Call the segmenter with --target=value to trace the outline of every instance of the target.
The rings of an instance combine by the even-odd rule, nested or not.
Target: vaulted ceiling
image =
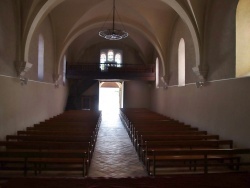
[[[115,27],[121,29],[124,27],[129,34],[128,38],[115,42],[133,49],[141,53],[145,60],[149,58],[147,56],[151,57],[154,52],[154,46],[160,49],[165,49],[167,42],[167,38],[171,31],[172,23],[176,14],[173,9],[168,6],[167,4],[160,1],[145,0],[143,2],[138,0],[116,0],[116,14]],[[50,14],[52,22],[58,35],[57,37],[59,41],[70,41],[73,39],[71,49],[74,53],[80,53],[85,49],[97,44],[108,45],[112,42],[99,37],[98,33],[102,27],[112,27],[112,8],[113,0],[95,0],[91,1],[77,0],[69,0],[63,2],[53,10]],[[162,27],[163,23],[165,25],[169,25],[169,27]]]
[[[64,54],[70,51],[72,56],[76,59],[80,56],[83,51],[93,46],[98,45],[106,46],[111,45],[112,42],[100,37],[98,33],[102,27],[111,27],[112,23],[112,8],[113,0],[33,0],[35,1],[24,0],[22,2],[28,10],[26,16],[28,20],[26,24],[27,28],[26,33],[27,36],[24,53],[24,59],[28,57],[29,41],[36,27],[48,16],[51,22],[55,38],[57,55],[56,60],[59,65]],[[152,58],[155,53],[163,63],[166,59],[166,52],[169,46],[172,31],[176,18],[181,18],[187,25],[193,38],[196,54],[196,64],[199,64],[199,39],[197,35],[198,27],[196,24],[190,8],[191,1],[181,0],[116,0],[116,13],[115,27],[122,29],[122,25],[129,34],[126,39],[115,41],[116,45],[130,48],[140,55],[145,62],[154,60]]]

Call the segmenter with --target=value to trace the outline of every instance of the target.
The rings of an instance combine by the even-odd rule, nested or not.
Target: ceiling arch
[[[25,40],[24,55],[24,61],[28,62],[29,53],[31,40],[33,35],[35,31],[35,30],[43,20],[49,13],[55,7],[64,1],[66,0],[50,0],[52,1],[47,1],[41,8],[38,13],[37,13],[33,19],[32,23],[31,23],[30,27],[28,27],[26,36]]]
[[[174,9],[183,20],[185,22],[189,29],[192,37],[196,54],[196,66],[198,67],[200,64],[200,43],[199,34],[198,34],[196,26],[193,24],[192,20],[189,16],[187,12],[179,3],[174,0],[160,0],[166,3]]]
[[[49,0],[44,3],[34,18],[29,28],[25,42],[24,55],[24,60],[28,62],[30,42],[35,30],[47,15],[50,14],[53,24],[55,24],[55,30],[57,38],[56,42],[57,50],[56,65],[57,69],[54,71],[58,72],[64,54],[71,43],[79,36],[95,28],[100,28],[103,23],[103,21],[107,16],[105,10],[110,8],[106,8],[110,0],[96,0],[91,2],[82,0],[74,0],[74,6],[78,7],[78,11],[85,9],[83,13],[78,12],[71,16],[67,15],[64,15],[62,11],[69,11],[67,6],[68,6],[70,2],[72,7],[72,0]],[[163,75],[165,75],[165,70],[166,56],[164,52],[166,49],[164,44],[166,41],[162,40],[164,34],[167,30],[171,30],[171,28],[167,28],[161,27],[157,28],[159,24],[153,24],[163,16],[169,15],[173,14],[173,11],[179,15],[187,25],[191,33],[194,45],[196,58],[196,67],[199,73],[200,57],[200,42],[196,27],[193,23],[187,12],[180,3],[175,0],[154,0],[154,4],[151,0],[144,0],[143,5],[140,1],[134,0],[121,0],[122,7],[119,7],[119,15],[121,12],[123,20],[122,21],[131,34],[130,37],[136,42],[137,34],[138,33],[143,36],[145,40],[152,44],[159,57],[163,67]],[[75,20],[69,20],[72,16]],[[160,28],[166,29],[161,32]],[[139,47],[143,51],[142,46],[138,45]],[[164,12],[171,12],[168,14],[164,14]],[[92,16],[95,12],[97,16]],[[102,11],[102,15],[98,13]],[[65,17],[67,20],[63,21]],[[167,24],[167,22],[163,24]]]

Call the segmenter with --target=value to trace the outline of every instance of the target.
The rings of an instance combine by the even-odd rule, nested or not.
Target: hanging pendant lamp
[[[128,37],[128,33],[124,30],[115,29],[115,0],[113,0],[113,16],[112,29],[109,29],[103,30],[99,32],[99,36],[100,36],[108,40],[120,40],[124,38]],[[104,24],[105,26],[105,23]]]

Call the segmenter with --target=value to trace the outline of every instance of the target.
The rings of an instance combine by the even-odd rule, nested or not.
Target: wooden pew
[[[68,137],[78,137],[82,136],[83,137],[87,137],[91,136],[91,140],[88,141],[91,141],[95,145],[98,133],[98,130],[94,130],[91,128],[76,129],[66,128],[56,128],[50,127],[52,128],[47,127],[39,128],[32,127],[28,127],[26,131],[19,131],[17,132],[17,136],[31,136],[35,137],[36,135],[38,139],[39,137],[43,136],[47,136],[47,137],[51,136],[55,136],[55,138],[59,136],[59,137],[63,136]],[[19,137],[8,136],[6,136],[7,141],[8,140],[12,139],[16,139]],[[69,141],[68,138],[67,140]],[[21,138],[23,137],[20,137]]]
[[[82,170],[83,175],[87,175],[88,168],[92,155],[101,118],[101,112],[81,111],[69,111],[71,112],[66,112],[57,116],[35,125],[32,127],[28,127],[26,131],[17,131],[18,135],[6,135],[6,141],[0,141],[0,151],[1,149],[0,158],[1,170],[23,170],[25,175],[29,169],[33,170],[37,173],[38,171],[49,170]]]
[[[92,134],[97,134],[99,129],[99,127],[83,126],[56,126],[42,125],[44,126],[40,126],[28,127],[25,129],[28,131],[45,131],[50,132],[48,131],[61,132],[65,132],[63,133],[70,132],[83,132],[81,133],[85,132],[88,133],[93,132],[90,134],[94,133]]]
[[[213,140],[217,140],[219,139],[219,135],[141,135],[141,143],[139,144],[144,144],[146,140],[147,141],[162,141],[179,140]]]
[[[165,150],[178,149],[202,149],[206,148],[207,149],[209,148],[214,149],[225,148],[232,149],[233,147],[233,141],[231,140],[179,140],[175,141],[145,141],[144,145],[141,146],[140,154],[141,158],[141,159],[144,163],[146,161],[146,157],[149,157],[149,151]]]
[[[198,131],[198,128],[194,128],[186,126],[156,126],[154,127],[136,127],[129,133],[131,140],[135,139],[136,138],[136,134],[137,130],[138,132],[143,131],[165,131],[163,132],[170,131]]]
[[[190,125],[191,129],[183,128],[184,124],[146,109],[121,109],[121,118],[129,134],[131,139],[135,144],[139,155],[143,156],[143,161],[146,157],[146,167],[149,174],[155,175],[155,169],[167,167],[186,167],[190,168],[190,166],[194,169],[199,166],[204,167],[204,173],[207,173],[208,167],[207,162],[212,166],[228,165],[238,170],[240,157],[235,155],[235,150],[231,149],[233,145],[232,141],[219,140],[219,135],[207,135],[206,131],[199,135],[197,127],[193,129]],[[224,153],[224,148],[229,148],[234,151],[231,154]],[[209,153],[208,158],[205,152],[213,150],[213,153]],[[199,153],[184,153],[187,151],[195,152],[196,149]],[[243,152],[250,150],[248,149],[244,150],[237,150]],[[182,154],[176,153],[178,152],[185,152]],[[171,128],[164,128],[170,125]],[[185,134],[186,130],[189,134]],[[178,133],[182,131],[182,135]],[[215,153],[218,151],[222,153]],[[171,153],[165,153],[163,152],[170,152]],[[210,164],[212,161],[214,164]],[[225,151],[230,149],[225,149]]]
[[[71,111],[67,111],[59,115],[44,121],[45,122],[78,122],[91,121],[99,123],[101,118],[101,112],[93,111],[84,111],[75,110]]]
[[[79,136],[61,135],[29,135],[25,136],[21,135],[7,135],[6,138],[7,141],[41,141],[58,142],[92,142],[90,143],[96,142],[91,139],[93,139],[92,136]]]
[[[173,135],[207,135],[207,131],[196,131],[184,130],[180,130],[174,131],[164,130],[158,131],[151,130],[149,131],[136,131],[135,135],[135,139],[133,140],[132,140],[136,146],[139,143],[141,143],[141,137],[142,135],[146,136],[153,135],[159,135],[163,136],[166,135],[164,136]]]
[[[86,115],[84,116],[77,116],[71,115],[67,116],[65,115],[63,116],[54,118],[47,120],[44,121],[47,122],[82,122],[86,121],[86,120],[95,122],[99,122],[99,117],[97,116]]]
[[[17,131],[17,135],[80,135],[78,136],[83,135],[81,136],[88,135],[93,135],[97,134],[96,132],[91,129],[90,130],[80,131],[73,131],[75,130],[68,131],[60,130],[62,131],[58,130],[35,130],[21,131]]]
[[[92,153],[93,153],[94,147],[90,142],[62,142],[38,141],[32,142],[34,141],[0,141],[0,148],[2,151],[9,150],[32,150],[36,151],[49,150],[81,150],[85,152],[86,152],[89,161],[90,161]]]
[[[97,123],[95,122],[41,122],[43,123],[35,124],[34,123],[34,127],[39,127],[48,126],[53,127],[51,126],[62,127],[90,127],[95,128],[97,127]]]
[[[218,140],[219,138],[219,136],[217,135],[162,135],[146,135],[148,136],[141,135],[140,143],[137,144],[136,149],[138,151],[140,151],[141,145],[144,145],[145,143],[145,141],[169,141],[186,140]]]
[[[165,119],[149,118],[145,118],[147,119],[135,119],[132,121],[130,121],[131,124],[135,124],[137,125],[144,124],[142,125],[155,124],[181,124],[185,125],[185,124],[176,120],[170,119],[169,118]]]
[[[156,122],[153,124],[154,123],[150,124],[152,123],[146,124],[148,123],[142,124],[131,124],[131,126],[129,128],[130,131],[134,133],[137,129],[152,129],[164,127],[164,128],[169,127],[167,128],[172,128],[176,127],[180,129],[182,128],[184,129],[188,129],[192,127],[189,125],[187,125],[179,123],[167,123],[169,122],[159,123]]]
[[[238,155],[243,155],[250,154],[250,149],[200,149],[186,150],[183,149],[179,150],[155,150],[157,151],[152,150],[152,155],[147,156],[147,169],[149,174],[155,176],[156,174],[156,169],[172,167],[188,167],[192,166],[196,168],[197,167],[203,167],[203,173],[207,174],[209,170],[209,167],[230,167],[230,170],[239,170],[240,166],[246,165],[250,165],[250,162],[240,162],[240,156]]]
[[[76,129],[91,129],[95,130],[99,128],[100,127],[94,124],[89,124],[73,123],[67,123],[63,124],[59,123],[46,123],[42,124],[36,124],[33,126],[31,126],[37,129],[46,127],[44,128],[52,128],[56,129],[54,128],[61,129],[67,128]]]
[[[87,173],[86,168],[87,165],[86,160],[87,160],[86,153],[80,150],[57,150],[45,151],[23,150],[7,150],[5,151],[0,151],[0,156],[1,170],[19,170],[23,171],[23,172],[26,177],[28,170],[34,170],[35,174],[42,171],[68,171],[68,170],[72,171],[81,170],[84,177]]]
[[[139,119],[132,122],[130,121],[129,120],[128,129],[131,129],[134,125],[143,126],[148,126],[163,125],[185,125],[185,124],[175,120],[163,119],[165,120],[149,119],[145,119],[147,120],[141,119]]]
[[[127,108],[125,109],[120,109],[120,116],[124,124],[126,129],[130,129],[131,125],[137,123],[144,122],[146,122],[151,121],[149,122],[155,121],[159,122],[160,121],[168,121],[177,122],[171,118],[165,116],[154,112],[144,108],[131,108],[127,109]]]
[[[82,149],[86,148],[91,149],[91,147],[92,147],[90,142],[60,142],[42,141],[34,141],[36,142],[30,141],[0,141],[0,147],[2,147],[2,150],[13,149],[23,149],[28,150],[26,149],[37,150],[44,150],[55,149],[59,150],[60,149],[64,149],[64,148],[68,150],[71,149]]]
[[[41,127],[27,127],[26,130],[36,130],[47,131],[45,130],[54,131],[52,130],[57,131],[73,131],[71,130],[78,131],[82,131],[95,130],[95,129],[87,127],[58,127],[50,126],[52,127],[48,126],[45,126]]]
[[[125,114],[128,118],[132,120],[141,119],[172,119],[170,118],[169,118],[163,115],[150,111],[146,111],[144,112],[125,112]]]
[[[61,131],[55,130],[28,130],[26,131],[17,131],[17,135],[24,136],[32,136],[39,135],[37,136],[43,135],[52,136],[56,135],[61,136],[89,136],[91,135],[93,143],[94,146],[97,138],[97,136],[98,132],[92,130],[78,131],[70,130],[72,131],[67,131],[59,130]]]

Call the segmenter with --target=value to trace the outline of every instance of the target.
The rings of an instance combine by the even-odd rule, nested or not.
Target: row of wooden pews
[[[7,135],[5,140],[0,142],[0,173],[9,172],[22,172],[26,176],[28,172],[32,172],[36,175],[46,171],[81,171],[83,176],[86,176],[88,172],[88,168],[90,164],[95,145],[101,118],[101,113],[93,111],[67,111],[57,116],[35,125],[31,127],[28,127],[24,130],[17,131],[16,135]]]
[[[154,176],[181,173],[203,173],[236,172],[243,170],[249,170],[250,160],[249,156],[250,152],[249,148],[245,149],[233,148],[233,140],[223,140],[219,138],[219,135],[211,135],[204,131],[199,130],[199,129],[154,112],[141,108],[128,108],[126,109],[121,109],[120,115],[122,120],[141,161],[144,164],[148,174]]]

